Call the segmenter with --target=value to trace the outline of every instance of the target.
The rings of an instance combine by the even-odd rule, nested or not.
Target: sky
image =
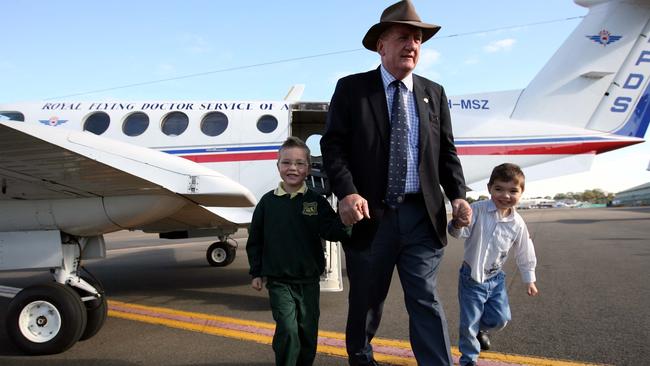
[[[113,100],[122,99],[145,100],[280,100],[294,84],[304,84],[305,90],[302,99],[308,101],[328,101],[340,76],[376,68],[379,56],[362,48],[361,40],[370,26],[378,22],[382,10],[395,0],[330,0],[326,1],[284,0],[243,0],[232,2],[205,0],[162,1],[134,0],[93,1],[3,0],[0,63],[0,103],[41,100]],[[479,92],[524,89],[588,11],[569,0],[457,0],[453,1],[413,0],[422,21],[441,25],[442,29],[434,38],[423,44],[416,73],[442,84],[449,96]],[[533,197],[598,188],[608,192],[618,192],[650,181],[650,142],[596,156],[591,171],[527,183],[525,196]],[[476,190],[475,197],[486,192]]]

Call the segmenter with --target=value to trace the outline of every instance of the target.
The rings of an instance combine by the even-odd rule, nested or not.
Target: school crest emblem
[[[304,202],[303,205],[303,210],[302,214],[308,216],[313,216],[317,215],[318,211],[317,210],[317,202]]]

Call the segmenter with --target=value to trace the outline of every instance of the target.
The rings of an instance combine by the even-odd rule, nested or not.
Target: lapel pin
[[[423,100],[426,104],[427,103],[429,102],[428,98],[423,98]]]

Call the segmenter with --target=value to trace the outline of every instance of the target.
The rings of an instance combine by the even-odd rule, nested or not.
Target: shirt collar
[[[488,203],[487,208],[488,212],[493,212],[497,217],[499,222],[500,221],[509,222],[514,220],[515,216],[515,211],[516,211],[515,207],[512,207],[509,215],[505,217],[499,217],[499,213],[497,212],[497,208],[494,202],[491,198]]]
[[[387,90],[390,83],[397,79],[382,65],[380,67],[382,79],[385,91]],[[409,91],[412,92],[413,90],[413,74],[409,73],[405,78],[401,80]]]
[[[280,182],[274,192],[275,195],[278,196],[290,195],[290,198],[294,198],[296,195],[301,194],[305,194],[307,190],[307,186],[305,182],[304,181],[302,185],[296,192],[290,193],[286,192],[283,187],[281,182]]]

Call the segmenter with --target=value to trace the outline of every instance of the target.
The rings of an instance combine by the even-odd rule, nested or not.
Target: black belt
[[[418,202],[424,202],[424,197],[422,193],[420,192],[416,192],[418,193],[409,193],[405,194],[398,198],[398,205],[394,207],[388,206],[388,208],[393,209],[394,209],[398,208],[401,204],[405,203]]]
[[[407,202],[419,200],[417,201],[423,201],[424,199],[423,194],[420,192],[416,192],[418,193],[408,193],[403,196],[403,201],[401,202]]]

